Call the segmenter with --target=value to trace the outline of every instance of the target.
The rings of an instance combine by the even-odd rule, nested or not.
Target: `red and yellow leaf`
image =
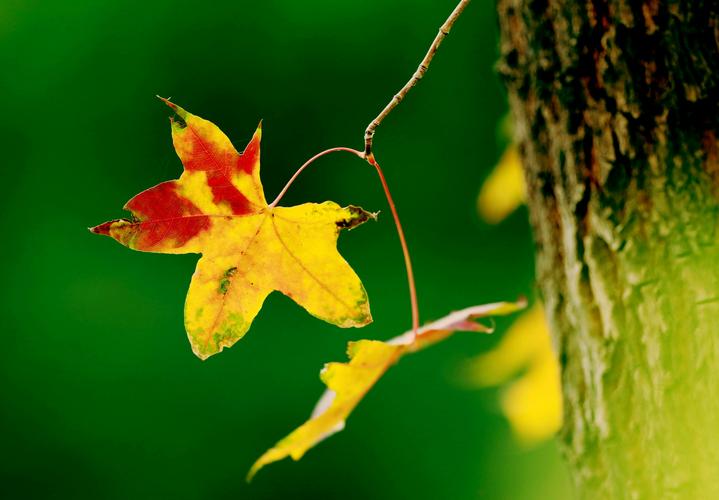
[[[371,322],[368,299],[361,281],[337,250],[336,243],[340,231],[358,226],[375,215],[353,206],[343,208],[332,202],[308,203],[292,207],[272,207],[266,202],[259,174],[261,126],[255,133],[242,154],[237,152],[225,134],[213,123],[191,114],[171,102],[164,100],[177,113],[171,122],[173,145],[184,166],[184,171],[178,180],[164,182],[135,196],[123,207],[132,213],[132,218],[109,221],[91,229],[94,233],[106,235],[135,250],[173,254],[202,253],[191,282],[185,305],[185,325],[194,353],[204,359],[232,345],[246,333],[269,293],[278,290],[291,298],[314,316],[341,327],[361,327]]]
[[[419,329],[417,336],[411,331],[385,342],[372,340],[363,340],[348,343],[348,363],[327,363],[319,376],[328,388],[318,403],[310,419],[261,456],[252,467],[248,475],[248,481],[264,466],[289,456],[298,461],[307,450],[326,438],[344,428],[345,420],[382,375],[405,354],[419,351],[448,337],[457,331],[491,332],[489,328],[473,320],[492,315],[506,315],[525,307],[523,303],[502,302],[471,307],[451,314]]]

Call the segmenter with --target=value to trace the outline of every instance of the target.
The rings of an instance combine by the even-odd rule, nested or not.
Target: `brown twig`
[[[315,155],[302,165],[292,177],[274,201],[270,204],[271,208],[276,206],[292,184],[305,168],[319,158],[329,153],[341,151],[349,152],[365,160],[376,169],[392,214],[403,252],[407,276],[410,297],[412,317],[412,330],[416,336],[419,329],[419,310],[414,276],[408,247],[398,213],[382,170],[372,152],[372,143],[375,131],[389,113],[401,102],[412,87],[423,77],[440,45],[451,29],[455,22],[470,2],[470,0],[461,0],[441,27],[438,33],[416,71],[409,80],[380,113],[368,126],[365,132],[365,147],[364,152],[344,147],[338,147],[329,149]]]
[[[417,69],[409,80],[392,99],[372,122],[367,127],[364,135],[365,147],[364,151],[365,157],[369,160],[372,156],[372,147],[373,139],[376,129],[393,109],[401,102],[412,87],[416,85],[426,72],[434,56],[445,37],[448,35],[455,22],[459,17],[470,2],[470,0],[461,0],[444,23],[439,29],[438,33]]]

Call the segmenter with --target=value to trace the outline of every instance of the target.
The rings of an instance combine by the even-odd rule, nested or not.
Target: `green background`
[[[85,228],[126,214],[120,208],[134,193],[180,174],[182,166],[172,150],[167,109],[153,95],[171,96],[178,104],[218,124],[241,150],[261,117],[264,121],[262,179],[270,200],[305,158],[338,144],[360,148],[364,127],[411,75],[443,20],[454,6],[454,0],[271,1],[245,2],[4,0],[0,5],[0,81],[3,207],[2,347],[0,351],[0,491],[2,498],[144,499],[304,498],[379,499],[567,498],[569,490],[564,467],[553,441],[528,450],[515,444],[497,405],[497,390],[467,390],[454,375],[459,362],[494,345],[510,320],[500,320],[495,337],[463,334],[403,361],[386,375],[351,416],[346,430],[312,450],[298,464],[287,460],[262,470],[250,486],[243,476],[257,456],[306,419],[323,388],[317,376],[324,361],[343,360],[348,339],[393,337],[409,328],[409,308],[401,252],[375,172],[357,158],[339,153],[316,162],[288,193],[284,204],[331,199],[383,211],[380,221],[342,235],[339,248],[365,282],[376,322],[363,330],[340,330],[320,322],[280,294],[271,295],[247,336],[234,347],[203,363],[192,355],[182,324],[183,301],[197,257],[135,253]],[[533,294],[532,244],[524,208],[495,228],[480,222],[474,206],[478,189],[505,145],[497,128],[507,101],[492,67],[497,58],[497,29],[493,1],[472,3],[442,47],[425,79],[377,131],[375,146],[403,218],[416,269],[422,318],[428,320],[465,306]]]

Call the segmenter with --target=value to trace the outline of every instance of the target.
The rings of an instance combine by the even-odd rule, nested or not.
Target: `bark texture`
[[[507,86],[528,185],[530,214],[537,245],[537,275],[562,369],[565,420],[561,439],[579,495],[584,498],[719,499],[719,251],[717,225],[719,210],[719,2],[706,0],[498,0],[502,52],[498,69]]]

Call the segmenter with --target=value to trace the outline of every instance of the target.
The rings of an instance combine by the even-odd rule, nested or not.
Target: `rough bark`
[[[561,364],[564,404],[563,446],[579,495],[588,498],[719,498],[719,251],[717,227],[719,205],[719,2],[704,0],[498,0],[502,50],[499,71],[507,85],[518,141],[524,160],[532,225],[537,245],[537,277]]]

